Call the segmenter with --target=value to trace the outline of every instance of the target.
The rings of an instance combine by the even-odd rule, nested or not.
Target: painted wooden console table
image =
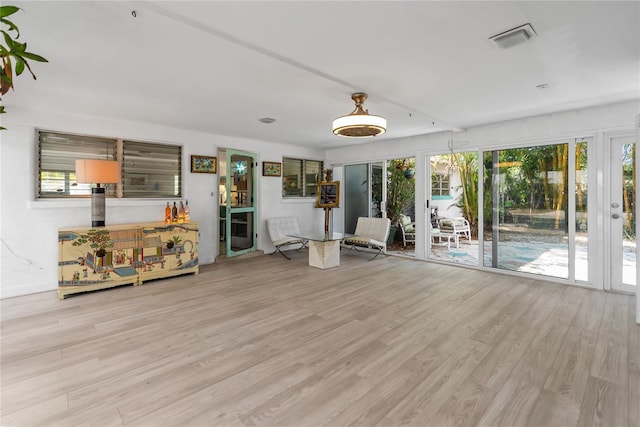
[[[191,273],[198,273],[198,227],[195,222],[181,224],[149,223],[120,225],[92,228],[66,228],[58,230],[58,298],[62,299],[67,295],[129,284],[141,285],[144,281]]]

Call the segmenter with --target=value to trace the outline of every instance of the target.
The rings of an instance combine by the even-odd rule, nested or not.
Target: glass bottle
[[[176,222],[177,224],[178,218],[178,210],[176,204],[176,202],[173,203],[172,214],[172,222]]]
[[[184,221],[185,223],[189,223],[190,221],[190,209],[188,204],[188,200],[186,200],[184,210]]]
[[[167,202],[165,209],[165,223],[171,223],[171,208],[169,204],[169,202]]]
[[[184,223],[185,217],[184,205],[182,201],[181,200],[180,205],[178,217],[178,223]]]

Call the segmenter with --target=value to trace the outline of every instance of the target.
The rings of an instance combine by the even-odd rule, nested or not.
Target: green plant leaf
[[[35,74],[32,70],[28,62],[22,58],[24,64],[28,70],[34,80],[37,80],[37,78]]]
[[[0,18],[4,18],[13,14],[19,11],[20,9],[19,7],[10,5],[6,5],[8,6],[0,6]]]
[[[22,56],[25,58],[39,62],[47,62],[49,61],[45,58],[39,55],[30,52],[26,52],[26,51],[22,53]],[[25,46],[26,48],[26,44],[25,42]]]
[[[8,27],[9,27],[8,31],[14,31],[18,34],[16,34],[16,38],[18,38],[20,34],[18,28],[14,23],[7,19],[0,19],[0,21]]]
[[[16,60],[16,64],[15,69],[16,75],[21,75],[25,68],[25,62],[21,60]]]
[[[7,32],[3,30],[0,30],[2,32],[5,42],[5,43],[7,46],[7,50],[12,51],[15,42]]]
[[[13,40],[13,46],[11,47],[10,54],[17,55],[17,54],[21,54],[26,51],[26,43],[21,43],[15,40]]]

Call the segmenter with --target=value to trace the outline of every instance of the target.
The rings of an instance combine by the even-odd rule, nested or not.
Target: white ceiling
[[[12,16],[30,50],[48,58],[49,64],[32,63],[39,80],[33,81],[25,75],[15,81],[15,91],[2,98],[9,115],[13,105],[160,124],[211,133],[330,149],[363,141],[334,136],[331,131],[332,120],[353,110],[351,93],[362,90],[370,95],[364,106],[372,113],[388,118],[388,132],[376,139],[388,139],[467,127],[526,116],[640,98],[640,2],[513,2],[411,2],[399,1],[303,2],[215,2],[157,1],[153,2],[19,1],[22,11]],[[488,40],[490,36],[529,22],[538,34],[527,43],[502,50]],[[271,125],[258,122],[262,116],[278,119]],[[536,85],[549,84],[548,89],[536,89]]]

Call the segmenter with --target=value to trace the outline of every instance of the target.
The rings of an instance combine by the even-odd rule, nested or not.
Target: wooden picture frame
[[[217,159],[216,157],[197,155],[191,155],[191,173],[209,173],[213,174],[217,173]]]
[[[271,162],[263,161],[262,164],[263,166],[262,171],[262,175],[265,176],[269,176],[280,177],[282,174],[282,164],[279,162]]]
[[[147,185],[148,181],[148,176],[144,174],[130,174],[129,177],[129,186],[132,186],[137,188],[144,187]]]
[[[318,188],[316,198],[316,207],[321,208],[339,208],[340,188],[340,181],[332,181],[330,182],[322,182],[318,183]]]

